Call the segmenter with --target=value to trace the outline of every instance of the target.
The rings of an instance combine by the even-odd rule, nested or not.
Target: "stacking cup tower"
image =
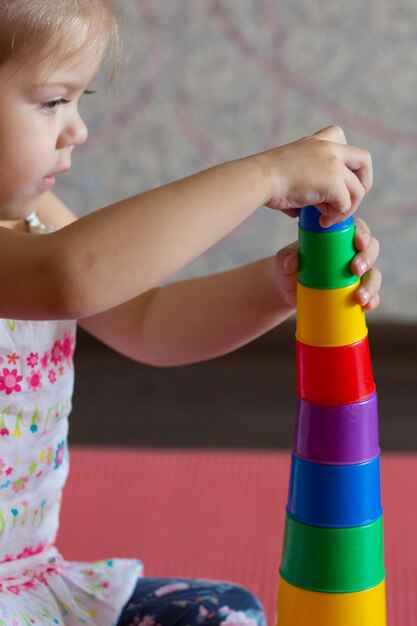
[[[282,560],[280,570],[277,626],[386,626],[385,573],[384,567],[377,401],[370,356],[365,315],[353,298],[360,279],[350,272],[350,264],[355,253],[353,217],[324,230],[319,223],[320,213],[313,207],[306,207],[300,211],[299,228],[299,270],[297,292],[296,358],[297,362],[297,408]]]

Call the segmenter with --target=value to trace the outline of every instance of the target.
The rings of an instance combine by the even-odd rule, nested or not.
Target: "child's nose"
[[[58,143],[57,148],[66,147],[72,145],[79,145],[86,142],[88,135],[88,130],[83,120],[77,111],[68,122],[58,138]]]

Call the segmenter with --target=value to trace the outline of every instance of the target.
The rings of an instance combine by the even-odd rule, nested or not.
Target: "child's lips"
[[[69,167],[65,169],[61,170],[53,174],[50,174],[42,178],[42,182],[44,186],[49,187],[53,187],[56,183],[56,175],[62,173],[69,171]]]
[[[51,188],[55,185],[56,181],[56,179],[55,175],[49,175],[43,178],[42,177],[42,181],[43,185],[49,188]]]

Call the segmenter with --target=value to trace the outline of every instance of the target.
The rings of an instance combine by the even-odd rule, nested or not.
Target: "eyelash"
[[[71,101],[63,98],[60,98],[56,100],[46,101],[41,103],[42,108],[46,111],[49,112],[54,112],[58,107],[59,106],[66,104],[67,104]],[[91,95],[97,93],[94,91],[90,90],[86,90],[82,93],[85,95]]]
[[[52,112],[53,111],[61,105],[69,103],[71,101],[60,98],[62,99],[60,99],[54,100],[41,103],[42,108],[48,112]]]

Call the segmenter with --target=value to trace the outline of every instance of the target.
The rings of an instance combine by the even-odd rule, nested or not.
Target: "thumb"
[[[298,268],[298,246],[297,242],[294,242],[281,249],[276,255],[276,260],[278,273],[283,276],[291,275],[297,272]]]
[[[296,241],[282,249],[276,254],[275,259],[276,274],[275,275],[276,284],[278,289],[285,301],[290,307],[295,308],[296,304],[297,278],[298,264],[298,246]]]

